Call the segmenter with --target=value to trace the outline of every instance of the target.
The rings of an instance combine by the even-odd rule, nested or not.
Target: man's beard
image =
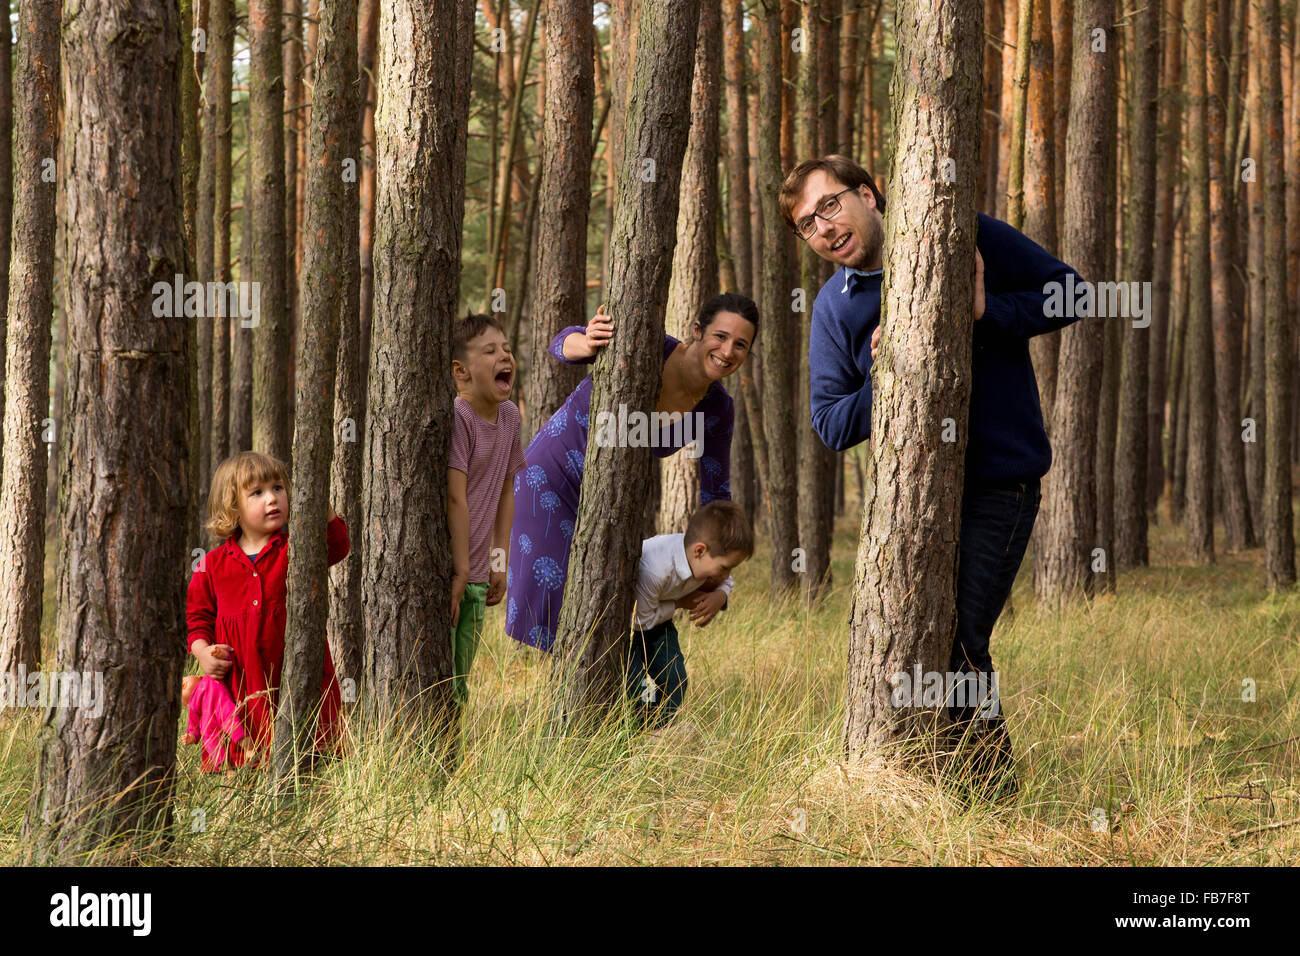
[[[859,255],[852,262],[847,263],[852,269],[867,270],[877,259],[881,254],[884,236],[883,223],[880,215],[869,212],[867,216],[867,225],[866,234],[862,238]]]

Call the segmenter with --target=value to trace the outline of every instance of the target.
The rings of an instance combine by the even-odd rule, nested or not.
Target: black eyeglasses
[[[838,197],[846,192],[852,191],[858,188],[850,186],[823,200],[817,210],[796,224],[795,230],[801,239],[806,241],[811,238],[816,230],[815,219],[820,218],[826,221],[831,221],[838,215],[842,208],[842,204]]]

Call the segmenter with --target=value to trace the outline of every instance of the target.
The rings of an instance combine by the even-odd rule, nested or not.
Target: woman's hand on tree
[[[602,302],[596,313],[587,326],[584,341],[588,356],[594,356],[599,349],[609,344],[613,333],[613,320],[605,311],[605,306]]]

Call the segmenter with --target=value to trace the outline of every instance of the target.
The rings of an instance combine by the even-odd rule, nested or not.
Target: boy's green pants
[[[454,664],[453,698],[462,709],[468,702],[468,677],[483,628],[488,583],[468,583],[461,601],[458,620],[453,629],[452,637]]]

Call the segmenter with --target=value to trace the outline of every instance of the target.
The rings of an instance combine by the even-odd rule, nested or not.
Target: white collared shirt
[[[676,609],[675,601],[700,587],[700,581],[692,576],[684,543],[684,533],[655,536],[644,541],[638,570],[634,616],[635,627],[640,630],[648,630],[670,619]],[[730,576],[718,586],[729,598],[734,582]]]

